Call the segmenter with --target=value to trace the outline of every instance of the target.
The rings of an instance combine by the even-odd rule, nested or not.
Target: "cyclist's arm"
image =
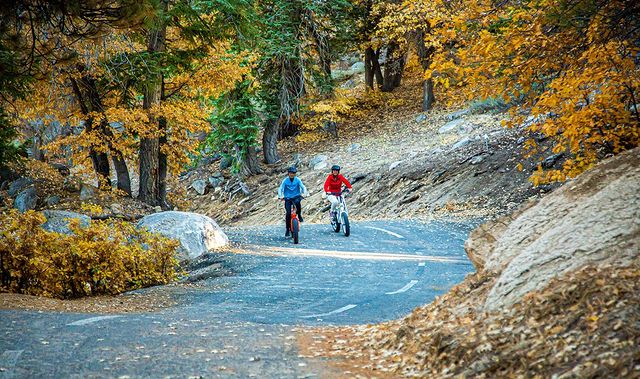
[[[352,189],[352,185],[350,183],[344,176],[340,175],[340,180],[341,178],[342,184],[343,182],[350,191]]]
[[[304,185],[301,179],[298,178],[299,182],[300,191],[302,196],[308,196],[308,192],[306,187]]]

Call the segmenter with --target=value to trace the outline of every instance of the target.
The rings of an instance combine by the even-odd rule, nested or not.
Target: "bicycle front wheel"
[[[347,238],[350,234],[350,225],[348,217],[349,216],[345,213],[343,213],[342,220],[342,226],[344,234]]]

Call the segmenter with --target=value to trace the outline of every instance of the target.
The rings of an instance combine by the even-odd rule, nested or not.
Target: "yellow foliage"
[[[45,231],[39,226],[46,221],[42,214],[32,211],[21,214],[14,209],[4,214],[0,214],[0,289],[5,291],[62,298],[71,298],[102,294],[115,294],[147,286],[167,283],[176,277],[177,262],[174,255],[178,242],[135,228],[132,224],[121,221],[92,221],[89,228],[81,228],[77,219],[69,222],[74,235],[66,235]]]
[[[297,138],[298,141],[305,143],[319,141],[327,137],[319,129],[324,122],[329,121],[339,123],[350,117],[362,117],[367,111],[378,108],[385,105],[391,107],[397,107],[405,104],[404,100],[394,98],[392,94],[379,91],[365,90],[356,88],[354,89],[337,89],[333,97],[313,102],[308,106],[311,116],[304,117],[301,128],[302,132]]]
[[[425,33],[425,46],[434,50],[430,66],[424,73],[424,79],[432,78],[447,105],[477,98],[502,97],[505,102],[514,104],[512,126],[524,122],[524,114],[529,114],[533,120],[528,129],[552,137],[555,143],[554,152],[565,152],[572,158],[559,170],[544,172],[541,168],[530,178],[535,184],[563,180],[578,175],[606,155],[615,154],[640,144],[640,115],[634,105],[640,103],[640,68],[638,61],[637,29],[623,28],[634,19],[624,9],[629,5],[622,1],[604,2],[601,8],[594,8],[591,3],[578,0],[568,5],[565,1],[555,0],[493,3],[483,0],[460,1],[438,0],[407,0],[394,5],[385,5],[384,16],[378,26],[378,38],[402,40],[410,31],[419,30]]]

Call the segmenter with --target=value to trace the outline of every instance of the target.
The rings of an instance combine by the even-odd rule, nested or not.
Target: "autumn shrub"
[[[176,277],[177,260],[173,257],[179,242],[135,228],[132,224],[121,221],[93,221],[88,228],[81,228],[78,220],[70,220],[69,225],[74,234],[69,235],[46,231],[40,227],[46,220],[41,213],[30,211],[23,214],[13,210],[0,216],[0,289],[4,291],[61,298],[69,298],[105,294],[114,294],[148,286],[167,283]]]

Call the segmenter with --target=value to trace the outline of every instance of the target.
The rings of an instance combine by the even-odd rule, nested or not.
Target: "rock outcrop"
[[[65,234],[73,234],[69,227],[69,220],[74,219],[79,220],[80,224],[83,228],[89,227],[91,220],[89,216],[78,213],[68,211],[56,210],[46,210],[42,212],[47,220],[41,227],[47,231]]]
[[[196,258],[208,252],[213,249],[225,246],[229,243],[228,237],[226,235],[213,219],[203,215],[195,213],[172,211],[156,213],[146,216],[138,222],[137,227],[141,228],[145,227],[151,231],[180,241],[180,245],[178,249],[179,259],[183,260]]]
[[[593,263],[600,265],[611,264],[626,266],[640,258],[640,149],[634,149],[604,162],[536,203],[530,203],[517,212],[481,226],[471,234],[465,245],[468,255],[478,270],[497,275],[497,281],[489,293],[485,303],[485,310],[490,311],[513,305],[529,292],[542,290],[553,279]]]

